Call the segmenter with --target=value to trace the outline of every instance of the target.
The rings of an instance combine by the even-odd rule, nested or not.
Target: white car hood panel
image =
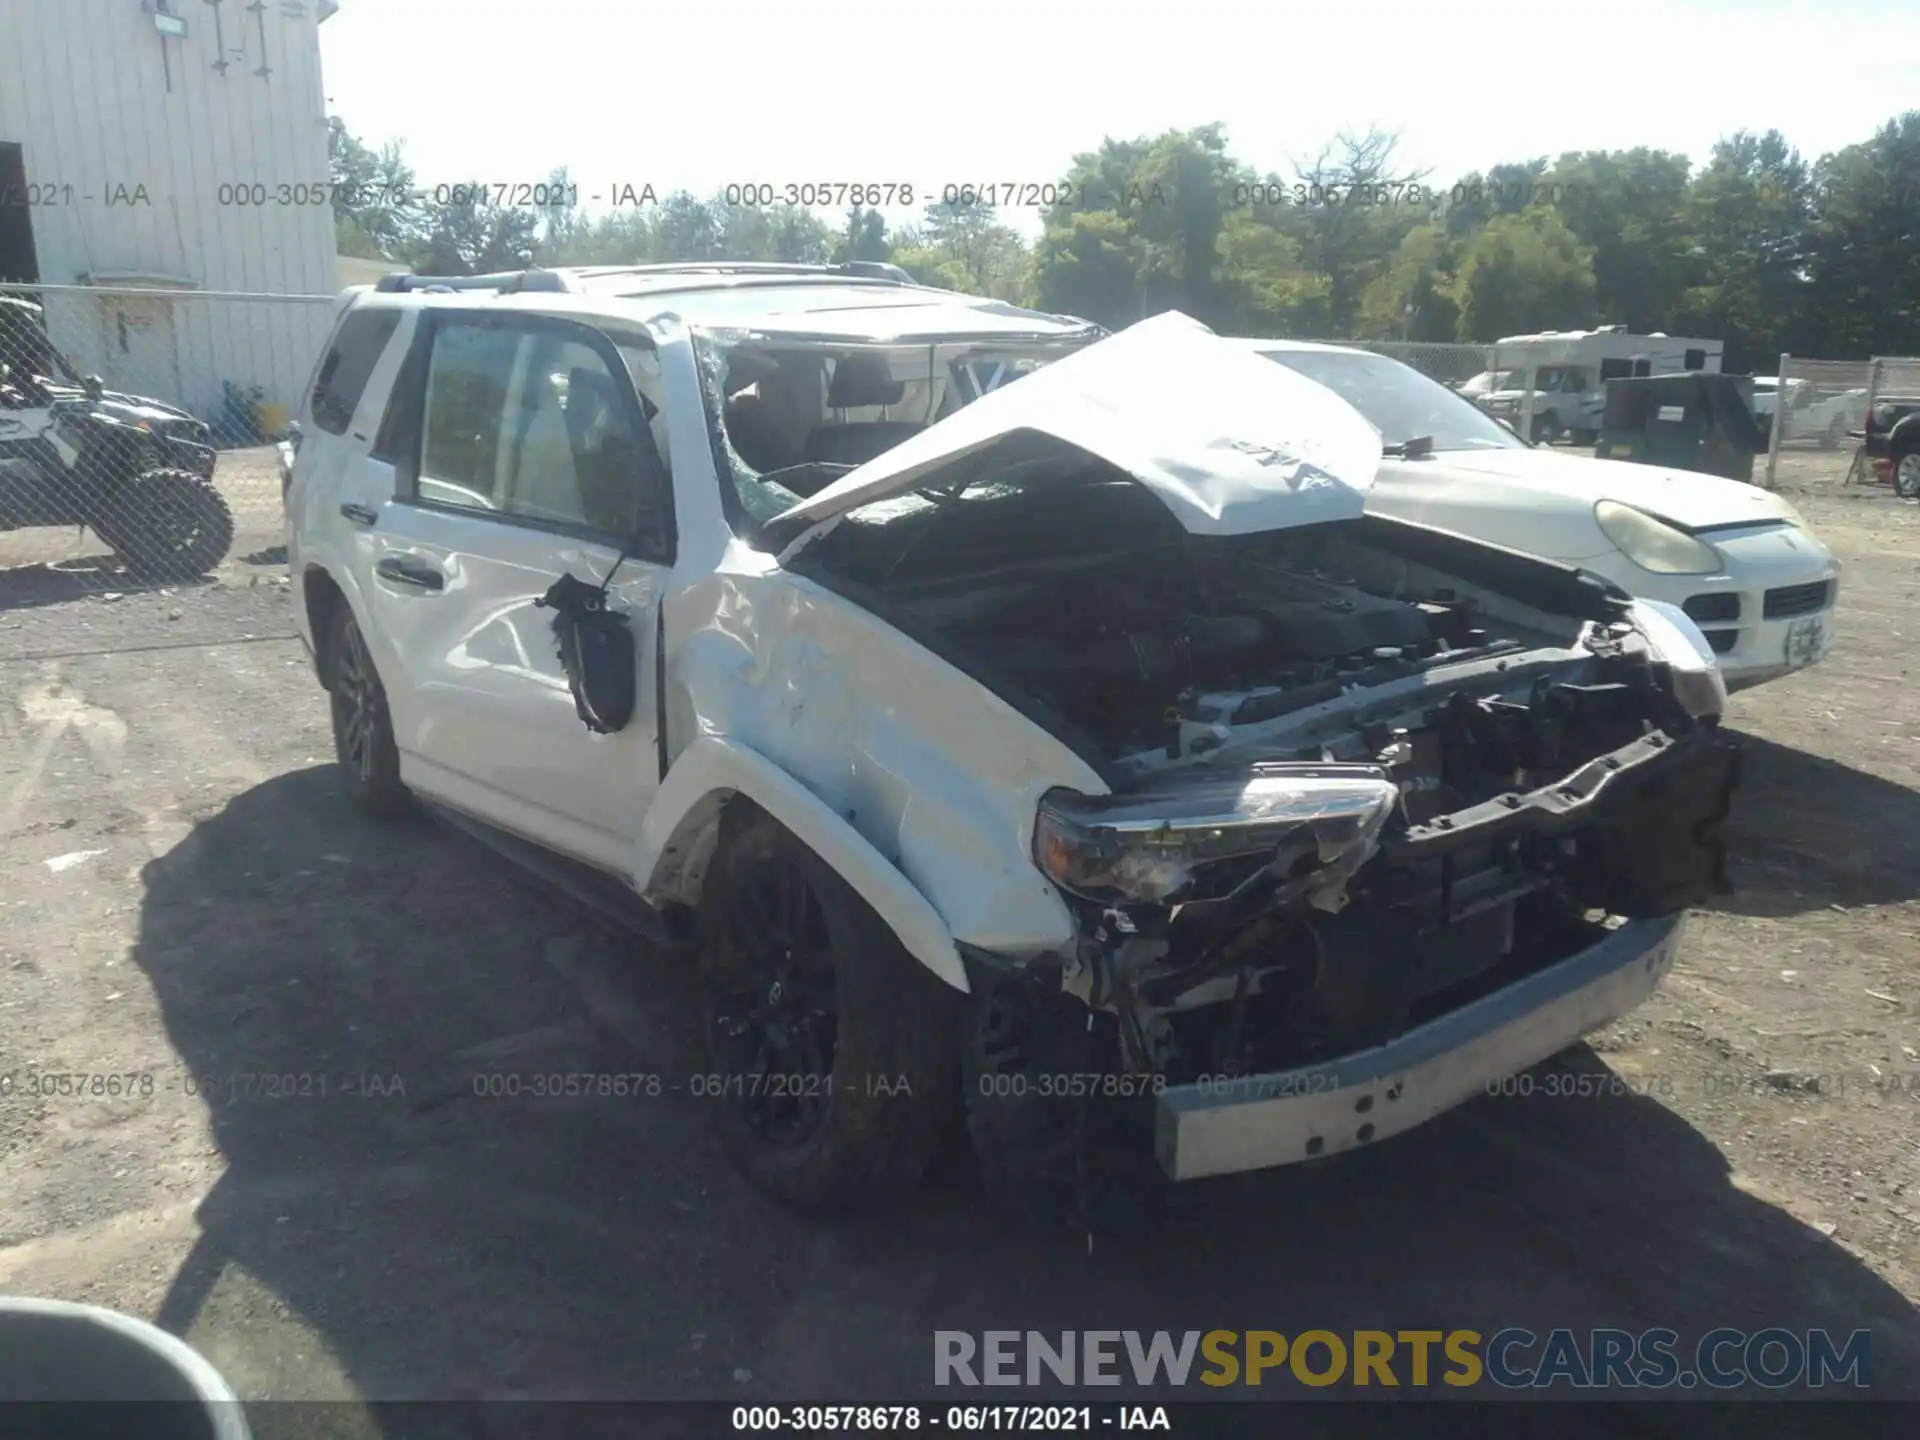
[[[1171,312],[1141,322],[992,392],[843,477],[778,517],[779,525],[827,520],[867,503],[925,486],[945,467],[1011,437],[1040,435],[1106,460],[1154,492],[1190,532],[1225,536],[1359,517],[1381,459],[1381,436],[1363,417],[1327,388],[1220,337],[1190,317]]]
[[[1700,473],[1554,453],[1544,449],[1441,452],[1421,461],[1387,461],[1367,503],[1371,511],[1456,531],[1550,558],[1574,561],[1614,551],[1592,517],[1592,506],[1602,498],[1631,506],[1686,528],[1794,522],[1794,513],[1782,498],[1757,486]]]

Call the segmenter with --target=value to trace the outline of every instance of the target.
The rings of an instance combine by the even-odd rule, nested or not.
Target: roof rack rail
[[[497,293],[575,293],[583,289],[579,281],[630,275],[725,274],[780,276],[852,277],[908,286],[917,283],[904,268],[887,262],[856,260],[827,265],[781,262],[711,260],[646,264],[541,268],[474,276],[434,276],[395,272],[379,278],[374,287],[378,293],[446,293],[468,291],[493,291]]]
[[[444,293],[487,290],[503,293],[537,292],[544,293],[572,293],[580,288],[566,271],[531,267],[527,270],[475,276],[433,276],[395,272],[382,277],[376,282],[375,291],[381,293]]]
[[[561,267],[565,272],[584,280],[609,279],[626,276],[660,276],[683,275],[803,276],[834,278],[851,276],[904,284],[915,284],[910,274],[899,266],[877,261],[851,261],[834,264],[815,264],[795,262],[742,261],[711,260],[572,267]]]
[[[913,277],[903,267],[887,262],[860,260],[854,260],[843,263],[833,268],[855,275],[869,278],[890,280],[902,284],[915,284]]]

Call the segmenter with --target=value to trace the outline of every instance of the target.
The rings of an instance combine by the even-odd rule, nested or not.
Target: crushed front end
[[[968,1061],[977,1139],[1048,1157],[1046,1168],[1084,1173],[1087,1106],[1103,1116],[1097,1133],[1148,1129],[1163,1172],[1180,1180],[1308,1160],[1390,1137],[1560,1050],[1645,1000],[1670,968],[1684,911],[1724,886],[1723,825],[1737,777],[1737,750],[1717,724],[1724,693],[1707,657],[1661,612],[1591,588],[1513,599],[1472,585],[1473,552],[1381,524],[1212,569],[1209,597],[1171,638],[1147,633],[1104,642],[1125,654],[1126,684],[1083,678],[1102,663],[1098,646],[1062,651],[1049,674],[1052,701],[1101,738],[1111,794],[1050,793],[1036,818],[1033,858],[1077,914],[1078,953],[1056,966],[972,956],[979,1017]],[[1164,556],[1155,579],[1134,581],[1134,604],[1177,615],[1163,587],[1180,588]],[[1001,665],[1021,665],[1047,632],[1033,625],[997,648]],[[1211,669],[1204,656],[1241,643],[1257,660]]]
[[[1169,711],[1170,752],[1206,738],[1228,755],[1254,747],[1270,758],[1161,771],[1109,796],[1049,795],[1036,824],[1035,863],[1072,897],[1080,923],[1080,952],[1052,978],[980,965],[998,1044],[976,1052],[977,1087],[1039,1092],[1048,1069],[1147,1077],[1151,1102],[1156,1154],[1167,1174],[1179,1180],[1311,1159],[1393,1135],[1559,1050],[1644,1000],[1670,965],[1683,911],[1725,884],[1721,830],[1737,774],[1737,753],[1711,713],[1693,714],[1672,673],[1632,619],[1588,623],[1572,648],[1526,650],[1518,643],[1439,650],[1439,666],[1375,652],[1316,705],[1291,692],[1190,697]]]
[[[782,563],[883,616],[1067,745],[1106,783],[1102,793],[1052,789],[1038,801],[1030,857],[1074,915],[1071,953],[992,953],[964,945],[973,1009],[963,1060],[970,1129],[987,1180],[1086,1205],[1090,1192],[1140,1190],[1138,1171],[1110,1167],[1129,1149],[1177,1180],[1302,1161],[1394,1135],[1574,1042],[1645,999],[1670,965],[1683,912],[1724,884],[1723,829],[1738,759],[1717,725],[1726,690],[1705,641],[1685,617],[1567,567],[1376,515],[1231,534],[1189,532],[1145,486],[1044,454],[981,459],[982,479],[858,509]]]

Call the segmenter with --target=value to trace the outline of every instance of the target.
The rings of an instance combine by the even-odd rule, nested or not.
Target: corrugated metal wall
[[[186,285],[207,290],[316,295],[337,290],[333,220],[326,196],[327,137],[319,52],[317,0],[271,0],[255,11],[234,0],[174,0],[170,8],[188,24],[185,38],[164,39],[139,0],[7,0],[0,4],[0,141],[21,144],[30,213],[42,284]],[[82,363],[113,380],[115,372],[178,373],[178,394],[198,411],[219,408],[223,380],[265,389],[268,400],[294,401],[320,341],[316,307],[256,307],[258,324],[209,326],[210,306],[104,297],[96,306],[67,306],[66,332],[55,338]]]

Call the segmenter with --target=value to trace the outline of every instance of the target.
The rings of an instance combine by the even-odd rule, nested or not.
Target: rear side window
[[[338,435],[346,433],[373,370],[400,321],[401,312],[393,309],[349,312],[336,331],[316,375],[309,406],[314,423],[327,432]]]

